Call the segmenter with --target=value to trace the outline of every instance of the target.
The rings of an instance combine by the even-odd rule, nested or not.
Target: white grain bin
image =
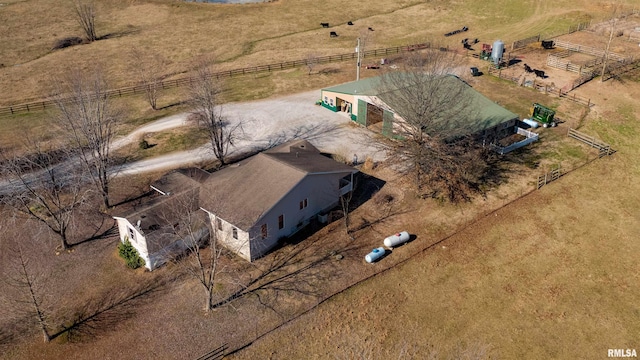
[[[383,247],[378,247],[380,248],[374,248],[370,253],[365,256],[365,262],[370,263],[374,262],[379,259],[384,255],[386,251]]]
[[[410,234],[406,231],[402,231],[404,232],[397,233],[388,237],[384,239],[384,245],[389,248],[392,248],[400,245],[406,242],[410,239]]]
[[[493,44],[492,50],[491,57],[494,63],[494,64],[498,65],[501,61],[503,56],[505,43],[500,40],[496,40]]]

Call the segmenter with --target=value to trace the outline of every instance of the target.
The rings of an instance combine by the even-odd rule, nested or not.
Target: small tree
[[[33,143],[27,147],[33,152],[27,155],[8,157],[3,156],[3,164],[0,171],[5,177],[10,193],[0,197],[0,202],[11,207],[17,211],[45,225],[60,238],[62,250],[69,248],[69,229],[73,219],[74,211],[84,202],[86,193],[83,188],[84,174],[82,168],[78,169],[71,164],[64,162],[70,159],[69,152],[61,150],[54,153],[53,150],[45,151],[37,143]]]
[[[131,52],[131,64],[137,76],[138,83],[143,86],[147,100],[153,110],[158,110],[157,103],[160,97],[162,88],[163,70],[166,62],[160,55],[144,53],[138,49],[133,49]]]
[[[313,53],[309,53],[311,54],[308,54],[305,60],[305,63],[308,70],[308,75],[311,75],[317,64],[319,63],[317,55]]]
[[[105,209],[109,207],[109,186],[111,178],[109,168],[112,163],[111,144],[115,135],[115,131],[123,116],[123,112],[113,106],[109,99],[107,92],[108,86],[100,69],[96,68],[87,74],[76,70],[69,72],[65,78],[59,80],[56,84],[55,103],[59,111],[56,118],[57,124],[68,137],[72,147],[85,167],[91,181],[97,189],[101,197]]]
[[[4,223],[0,225],[0,229],[5,237],[1,240],[7,244],[3,248],[6,252],[2,254],[3,260],[7,265],[4,269],[2,280],[18,291],[8,294],[3,293],[3,300],[7,301],[6,306],[1,306],[0,310],[5,311],[9,317],[14,317],[23,321],[24,317],[32,319],[34,322],[29,322],[29,326],[35,325],[42,334],[44,342],[49,342],[52,338],[49,323],[51,315],[51,308],[47,305],[52,302],[47,300],[47,293],[46,289],[47,281],[46,272],[39,266],[41,262],[35,261],[28,255],[32,252],[27,248],[32,244],[31,239],[40,235],[32,232],[34,228],[22,229],[18,232],[14,217],[4,218]],[[25,236],[25,231],[30,234]]]
[[[95,30],[95,7],[94,3],[90,2],[86,2],[79,0],[74,3],[75,9],[76,19],[81,26],[86,37],[87,41],[92,42],[98,39]]]
[[[173,238],[182,242],[188,255],[178,261],[189,277],[197,281],[204,293],[204,310],[209,313],[214,307],[215,303],[214,299],[216,288],[219,282],[219,276],[225,268],[221,264],[221,257],[223,253],[223,248],[220,244],[221,233],[217,227],[210,226],[204,212],[198,208],[198,190],[193,190],[178,194],[171,195],[170,205],[160,216],[165,223],[163,227],[167,233],[172,233]]]
[[[128,267],[132,269],[136,269],[140,267],[145,265],[145,261],[140,257],[137,251],[130,242],[127,236],[123,242],[118,243],[118,250],[120,257],[124,259]]]
[[[222,109],[220,105],[220,98],[222,89],[218,81],[215,77],[207,60],[201,60],[196,65],[195,73],[191,80],[189,88],[189,102],[193,108],[192,113],[192,117],[200,129],[207,134],[211,148],[215,157],[217,158],[221,165],[225,165],[229,147],[243,134],[242,121],[235,124],[230,124],[226,118],[222,115]]]

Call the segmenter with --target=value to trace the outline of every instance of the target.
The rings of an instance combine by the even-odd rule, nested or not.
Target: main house
[[[229,248],[248,261],[252,261],[262,256],[277,245],[279,241],[296,233],[317,216],[322,214],[337,205],[341,196],[353,190],[353,176],[357,170],[323,155],[307,141],[300,140],[287,143],[258,154],[215,173],[204,183],[200,191],[201,202],[200,206],[209,216],[213,230],[220,235],[218,239]]]
[[[312,220],[337,205],[341,196],[353,190],[353,176],[357,170],[321,154],[318,149],[304,139],[283,144],[210,174],[198,169],[180,170],[169,173],[151,186],[157,196],[140,208],[124,216],[116,216],[121,242],[127,238],[138,251],[151,271],[185,249],[189,245],[176,229],[184,225],[176,208],[194,210],[198,208],[210,224],[211,234],[219,242],[246,260],[252,261],[264,255],[278,244],[280,240],[295,234]],[[204,226],[197,237],[210,236],[209,230]]]
[[[384,77],[389,75],[384,75],[347,83],[327,88],[321,90],[322,106],[336,112],[345,112],[355,122],[389,137],[395,136],[394,129],[399,122],[403,121],[402,111],[408,105],[397,103],[404,95],[394,96],[397,90],[391,87],[403,87],[409,89],[422,81],[429,81],[429,76],[407,76],[406,84],[402,84],[402,73],[392,75],[394,80],[385,81]],[[465,101],[441,101],[446,106],[464,108],[450,110],[464,119],[457,119],[468,135],[475,135],[489,141],[509,135],[513,133],[518,123],[518,116],[487,98],[455,75],[445,75],[432,78],[442,90],[426,85],[428,91],[440,91],[440,94],[432,95],[445,97],[452,93],[465,98]]]

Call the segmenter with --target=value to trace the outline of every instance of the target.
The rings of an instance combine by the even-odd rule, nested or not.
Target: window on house
[[[306,197],[304,200],[300,201],[299,205],[299,209],[301,210],[307,207],[308,205],[308,201]]]
[[[217,229],[220,230],[222,230],[222,220],[220,218],[216,218]]]
[[[268,235],[268,229],[267,224],[263,224],[261,227],[261,229],[262,239],[266,239]]]
[[[280,215],[278,218],[278,227],[279,229],[283,229],[284,227],[284,215]]]
[[[128,228],[129,230],[129,239],[130,241],[134,241],[136,240],[135,236],[135,232],[134,229],[130,228]]]
[[[234,227],[232,231],[232,235],[234,239],[238,239],[238,232],[237,228]]]

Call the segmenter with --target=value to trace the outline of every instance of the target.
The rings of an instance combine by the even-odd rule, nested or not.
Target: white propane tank
[[[389,248],[392,248],[400,245],[406,242],[410,239],[409,233],[406,231],[402,231],[404,232],[397,233],[384,239],[384,245]]]
[[[365,260],[368,264],[374,262],[380,258],[384,255],[386,251],[383,247],[378,247],[380,248],[374,248],[370,253],[365,256]]]
[[[539,126],[538,122],[535,121],[530,119],[525,119],[521,121],[528,125],[532,128],[537,128]]]

